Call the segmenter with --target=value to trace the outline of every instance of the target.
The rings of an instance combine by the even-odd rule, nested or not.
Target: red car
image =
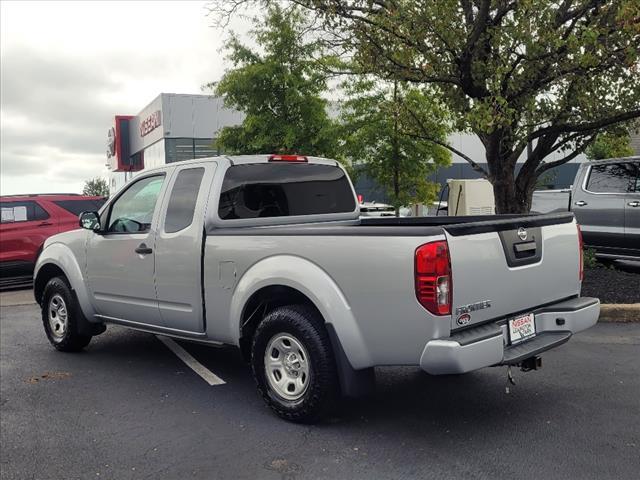
[[[10,286],[29,282],[37,258],[46,239],[55,234],[78,228],[78,216],[81,212],[98,210],[106,200],[104,197],[69,194],[38,194],[30,195],[0,196],[1,219],[0,224],[0,286]]]

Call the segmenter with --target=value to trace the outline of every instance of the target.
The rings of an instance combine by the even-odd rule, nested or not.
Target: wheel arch
[[[261,319],[274,309],[282,306],[294,304],[302,304],[310,307],[317,311],[324,321],[324,318],[314,303],[308,297],[298,290],[289,286],[274,284],[260,288],[251,295],[243,307],[240,321],[239,344],[243,356],[246,360],[250,358],[250,353],[251,341]]]
[[[360,329],[353,315],[351,308],[339,287],[325,271],[311,261],[300,257],[288,255],[278,255],[261,260],[246,271],[237,284],[231,303],[230,316],[230,331],[240,347],[246,352],[246,345],[265,311],[260,308],[272,308],[283,305],[301,303],[309,305],[317,310],[327,326],[327,330],[332,334],[342,347],[350,365],[355,369],[367,368],[373,365]]]
[[[71,289],[75,294],[83,314],[91,323],[95,310],[91,302],[84,276],[80,267],[72,251],[65,245],[58,243],[54,243],[44,248],[39,257],[34,272],[34,296],[37,303],[41,304],[43,292],[48,281],[53,277],[63,275],[66,279]]]
[[[65,273],[57,264],[51,263],[47,263],[42,265],[34,277],[34,282],[33,289],[36,302],[41,305],[44,289],[49,280],[57,276],[67,277]]]

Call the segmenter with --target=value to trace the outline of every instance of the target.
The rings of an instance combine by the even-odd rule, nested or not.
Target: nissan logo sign
[[[522,227],[520,227],[517,232],[518,237],[523,241],[525,241],[527,238],[528,234],[526,229]]]
[[[116,155],[116,137],[115,128],[111,127],[108,132],[107,143],[107,158],[110,158]]]
[[[139,132],[141,137],[145,136],[154,130],[162,124],[161,115],[161,111],[159,110],[151,114],[140,123]]]

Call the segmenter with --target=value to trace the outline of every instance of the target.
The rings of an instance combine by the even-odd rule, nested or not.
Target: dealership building
[[[107,166],[110,171],[109,185],[111,194],[118,190],[134,175],[141,170],[179,161],[219,155],[214,145],[216,133],[225,126],[238,125],[244,116],[239,112],[223,108],[221,99],[205,95],[193,95],[162,93],[136,115],[115,115],[113,127],[109,128],[107,146]]]
[[[134,175],[141,170],[183,160],[214,156],[219,154],[214,145],[219,130],[224,127],[238,125],[243,119],[243,113],[224,108],[221,99],[206,95],[162,93],[136,115],[116,115],[109,131],[107,151],[110,193],[117,191]],[[453,154],[452,164],[435,172],[429,179],[442,185],[449,179],[471,179],[480,177],[463,158]],[[476,136],[456,132],[449,139],[450,144],[458,150],[466,154],[487,170],[483,145]],[[580,163],[586,160],[585,155],[580,155],[570,162],[549,171],[544,178],[547,188],[567,187],[571,184]],[[386,194],[373,182],[361,174],[356,184],[356,190],[368,201],[385,201]],[[546,160],[551,161],[561,158],[567,153],[556,152]],[[518,161],[521,166],[527,157],[525,152]]]

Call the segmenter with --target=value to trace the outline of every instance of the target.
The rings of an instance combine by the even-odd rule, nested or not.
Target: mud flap
[[[373,367],[357,370],[353,369],[339,340],[332,324],[325,324],[327,329],[335,356],[339,379],[341,392],[344,396],[351,397],[360,397],[372,394],[375,390],[375,373]]]

